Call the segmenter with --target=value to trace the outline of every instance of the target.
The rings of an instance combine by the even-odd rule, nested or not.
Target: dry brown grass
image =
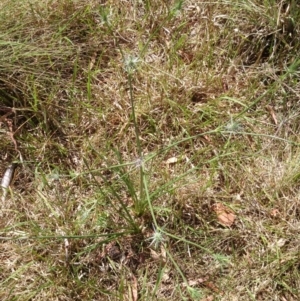
[[[299,265],[299,92],[299,5],[294,1],[204,1],[96,1],[3,1],[0,13],[0,93],[1,175],[12,161],[20,162],[14,181],[1,205],[0,233],[0,300],[6,300],[227,300],[298,300],[300,288]],[[216,204],[220,204],[235,216],[234,223],[227,227],[220,222],[214,209]]]

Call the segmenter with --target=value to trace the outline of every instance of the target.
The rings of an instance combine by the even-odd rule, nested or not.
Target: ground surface
[[[299,189],[300,179],[299,120],[300,105],[299,65],[300,7],[297,1],[147,1],[3,0],[0,5],[0,155],[2,176],[12,162],[18,163],[13,182],[2,197],[0,227],[0,300],[7,300],[231,300],[299,300],[300,284],[299,257],[300,203]]]

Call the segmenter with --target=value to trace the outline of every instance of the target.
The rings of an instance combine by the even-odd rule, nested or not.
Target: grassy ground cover
[[[0,6],[0,171],[2,176],[12,162],[18,163],[13,182],[3,193],[0,215],[0,300],[7,300],[232,300],[299,300],[300,290],[299,241],[300,217],[300,149],[299,126],[300,6],[297,1],[273,0],[214,1],[46,0],[2,0]]]

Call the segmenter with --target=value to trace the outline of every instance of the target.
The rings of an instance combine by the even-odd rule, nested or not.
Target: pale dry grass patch
[[[1,141],[1,175],[12,160],[20,163],[14,184],[1,207],[1,283],[2,300],[138,300],[183,300],[296,300],[299,290],[298,238],[299,226],[298,109],[299,95],[297,51],[299,47],[296,2],[279,1],[245,1],[238,3],[226,1],[174,1],[168,4],[157,1],[70,1],[10,2],[0,14],[1,22],[0,51],[4,56],[0,64],[0,107],[14,107],[15,111],[6,119],[0,119]],[[217,204],[231,211],[234,216],[233,225],[223,226],[213,208]],[[18,153],[11,137],[12,133],[17,142]],[[14,134],[8,125],[13,124]]]

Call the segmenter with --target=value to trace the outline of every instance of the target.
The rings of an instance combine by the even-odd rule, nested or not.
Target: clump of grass
[[[159,1],[134,2],[130,1],[100,3],[90,1],[30,1],[1,3],[0,21],[0,96],[1,174],[12,161],[20,163],[14,181],[1,205],[1,287],[0,300],[97,300],[271,300],[296,300],[299,290],[297,227],[299,223],[299,171],[297,165],[299,154],[298,61],[299,5],[294,1],[244,1],[240,3],[176,1],[163,4]],[[231,226],[223,226],[213,208],[217,203],[234,212],[235,220]]]

